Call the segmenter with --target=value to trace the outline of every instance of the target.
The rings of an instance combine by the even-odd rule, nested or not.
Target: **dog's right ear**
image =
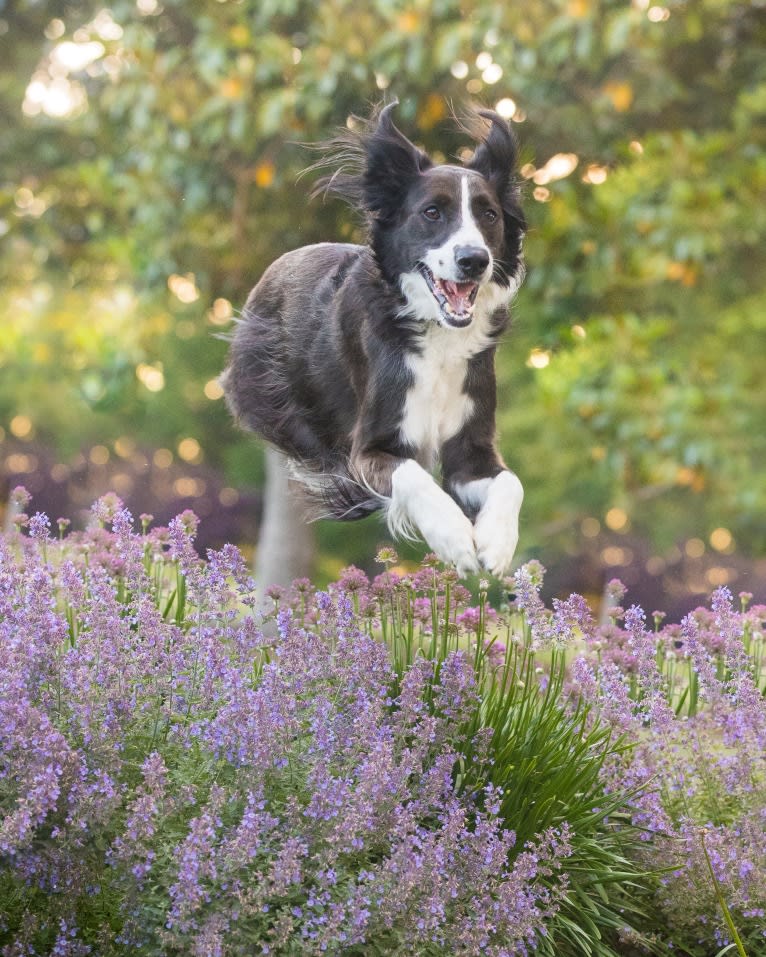
[[[391,115],[398,103],[395,99],[366,121],[355,117],[356,122],[353,128],[342,130],[331,140],[312,147],[323,154],[320,160],[308,168],[309,171],[329,171],[316,182],[312,195],[337,195],[358,211],[362,211],[373,221],[384,222],[392,218],[401,209],[407,192],[414,179],[433,165],[431,159],[407,139],[394,124]]]
[[[423,172],[433,166],[432,160],[412,143],[407,138],[393,123],[392,113],[399,102],[395,100],[380,111],[376,124],[364,138],[365,160],[362,195],[363,205],[374,218],[385,221],[401,208],[405,196],[413,181]]]

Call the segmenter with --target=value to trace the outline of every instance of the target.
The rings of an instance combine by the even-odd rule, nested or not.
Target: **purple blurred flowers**
[[[30,519],[28,537],[15,532],[0,544],[0,947],[5,954],[168,953],[332,953],[372,945],[392,953],[446,947],[454,954],[520,955],[536,945],[566,892],[571,833],[565,821],[518,848],[493,787],[467,795],[455,785],[464,725],[480,704],[473,655],[478,621],[465,612],[466,646],[431,661],[420,655],[398,676],[387,647],[376,635],[380,602],[401,598],[395,573],[371,585],[359,570],[348,570],[330,592],[318,592],[307,581],[271,598],[280,637],[264,638],[250,579],[237,549],[227,547],[200,560],[193,547],[197,519],[185,513],[164,529],[134,531],[132,518],[115,495],[97,502],[90,530],[52,542],[44,515]],[[423,634],[458,614],[457,601],[468,595],[450,578],[437,590],[438,571],[428,568],[422,581],[435,591],[421,620]]]

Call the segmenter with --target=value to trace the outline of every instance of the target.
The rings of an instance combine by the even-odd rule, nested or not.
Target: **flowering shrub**
[[[427,561],[413,576],[386,570],[373,580],[351,567],[324,593],[303,580],[258,597],[237,550],[228,546],[200,560],[193,548],[196,520],[190,512],[155,530],[143,515],[141,535],[118,499],[109,495],[94,505],[92,528],[52,540],[47,517],[18,515],[20,530],[0,540],[0,951],[10,955],[474,954],[614,957],[648,952],[711,955],[726,945],[762,947],[766,847],[762,609],[736,613],[722,590],[711,610],[650,634],[638,609],[614,610],[611,625],[598,629],[578,595],[545,609],[539,597],[543,569],[531,562],[514,576],[515,605],[497,612],[488,606],[482,583],[477,606],[455,576]],[[17,508],[29,504],[19,489]]]
[[[164,529],[133,531],[131,515],[109,495],[94,506],[92,528],[53,541],[46,516],[18,517],[28,532],[0,540],[0,941],[3,955],[423,953],[512,954],[553,946],[577,897],[589,902],[587,885],[568,869],[604,822],[574,832],[582,811],[546,794],[557,774],[520,766],[516,785],[511,765],[497,760],[510,732],[524,731],[530,756],[559,721],[558,736],[575,773],[580,762],[590,814],[597,769],[611,748],[603,732],[586,733],[587,746],[577,757],[569,746],[583,737],[582,714],[573,717],[545,691],[524,645],[485,648],[483,635],[491,610],[465,608],[466,593],[450,574],[424,567],[416,583],[386,571],[373,582],[351,568],[328,593],[299,580],[288,594],[270,590],[272,638],[265,637],[250,580],[238,552],[229,546],[200,561],[192,546],[197,519],[185,512]],[[504,686],[522,714],[492,731],[487,706],[498,716]]]
[[[614,623],[588,633],[589,657],[577,659],[572,670],[580,693],[635,746],[605,765],[604,778],[620,789],[630,782],[638,787],[634,821],[646,829],[643,858],[649,868],[661,873],[653,902],[660,916],[658,923],[664,945],[684,954],[709,955],[724,947],[755,955],[766,952],[766,664],[762,647],[766,606],[746,607],[750,596],[744,595],[738,612],[726,587],[713,594],[712,610],[698,609],[680,624],[659,629],[663,615],[654,613],[655,632],[647,631],[644,613],[634,605],[626,613],[618,606],[614,618],[624,618],[623,628]]]

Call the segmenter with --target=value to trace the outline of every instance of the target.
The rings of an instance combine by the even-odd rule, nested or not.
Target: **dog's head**
[[[395,102],[382,109],[375,123],[358,140],[363,169],[358,175],[325,180],[325,186],[359,203],[367,213],[371,224],[371,243],[385,280],[399,287],[406,300],[404,311],[416,319],[431,320],[448,327],[463,328],[471,324],[479,296],[490,302],[507,302],[523,278],[522,241],[525,228],[515,177],[517,149],[510,127],[500,116],[488,110],[476,115],[478,145],[471,159],[463,165],[437,165],[398,130],[391,117]]]

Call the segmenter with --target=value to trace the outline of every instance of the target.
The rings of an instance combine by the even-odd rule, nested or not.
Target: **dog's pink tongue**
[[[471,306],[471,295],[476,285],[471,282],[466,282],[462,283],[449,281],[443,281],[442,285],[452,310],[456,313],[465,313],[469,311]]]

